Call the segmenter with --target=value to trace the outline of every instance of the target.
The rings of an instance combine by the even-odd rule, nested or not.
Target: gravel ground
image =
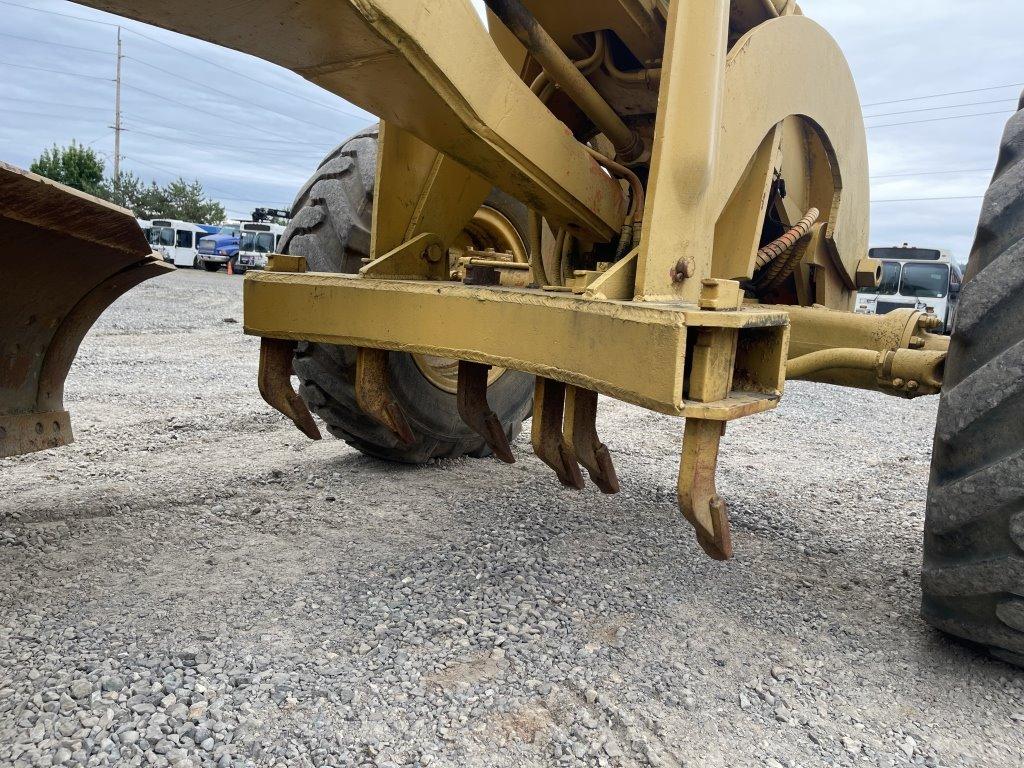
[[[309,442],[262,403],[255,389],[257,342],[241,335],[240,278],[184,271],[144,285],[116,304],[84,344],[67,387],[79,442],[67,449],[0,462],[0,761],[3,765],[306,766],[804,766],[833,765],[1020,766],[1024,761],[1024,676],[932,632],[918,617],[920,544],[935,398],[912,403],[826,387],[793,385],[779,411],[732,425],[723,448],[720,489],[732,506],[737,556],[727,565],[707,560],[674,507],[674,488],[682,429],[680,422],[604,400],[599,423],[625,486],[617,497],[562,489],[519,438],[517,465],[465,459],[418,468],[388,465],[364,457],[338,441]]]

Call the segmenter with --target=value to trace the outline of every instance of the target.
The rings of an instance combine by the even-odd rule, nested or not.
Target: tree
[[[226,219],[226,212],[220,203],[206,197],[201,183],[197,180],[188,183],[181,177],[160,188],[153,180],[147,185],[132,172],[123,172],[117,177],[104,178],[104,162],[93,149],[73,142],[67,147],[54,146],[44,151],[31,166],[32,172],[112,202],[133,212],[137,217],[142,219],[167,218],[199,223],[215,223]]]
[[[137,217],[148,220],[162,217],[177,218],[169,213],[171,209],[170,203],[164,189],[158,186],[155,181],[151,181],[149,185],[140,188],[138,196],[131,208]]]
[[[106,183],[108,194],[107,199],[117,205],[134,211],[138,208],[144,194],[145,189],[142,180],[132,172],[122,172],[119,177],[110,177]]]
[[[73,142],[67,147],[59,147],[55,145],[50,149],[44,150],[38,159],[32,163],[30,170],[35,173],[92,195],[106,198],[110,195],[104,183],[104,162],[93,149]]]
[[[187,183],[184,179],[180,178],[169,183],[162,191],[167,201],[169,211],[161,215],[186,221],[201,223],[223,221],[226,215],[224,208],[219,202],[206,198],[201,183],[197,180]]]

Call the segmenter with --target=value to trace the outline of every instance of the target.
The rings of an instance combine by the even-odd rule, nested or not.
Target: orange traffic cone
[[[230,277],[234,274],[232,262],[229,258],[229,260],[227,263],[227,273]]]

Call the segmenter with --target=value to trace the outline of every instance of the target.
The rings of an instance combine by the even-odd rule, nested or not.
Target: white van
[[[269,254],[279,252],[280,243],[285,230],[283,225],[271,223],[260,223],[250,222],[241,224],[241,228],[237,266],[242,273],[248,269],[263,269],[267,267]]]
[[[151,222],[149,241],[155,251],[161,254],[165,260],[179,267],[200,267],[197,249],[199,240],[208,234],[212,228],[178,220],[156,219]]]
[[[952,330],[963,280],[962,270],[953,260],[951,253],[936,249],[904,247],[874,248],[869,251],[869,256],[882,262],[883,270],[881,282],[876,290],[858,293],[855,312],[863,314],[876,314],[883,315],[898,309],[910,308],[934,315],[942,321],[941,332],[949,334]]]

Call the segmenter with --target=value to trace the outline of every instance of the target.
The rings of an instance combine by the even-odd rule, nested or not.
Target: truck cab
[[[240,224],[227,224],[220,227],[217,232],[201,239],[198,248],[198,257],[206,271],[215,272],[229,262],[236,263],[239,251]]]
[[[873,248],[868,252],[871,258],[882,262],[882,276],[879,286],[872,291],[862,291],[857,294],[856,313],[883,315],[902,308],[915,309],[937,317],[942,321],[941,332],[949,335],[952,330],[964,274],[948,251],[905,246],[899,247]]]

